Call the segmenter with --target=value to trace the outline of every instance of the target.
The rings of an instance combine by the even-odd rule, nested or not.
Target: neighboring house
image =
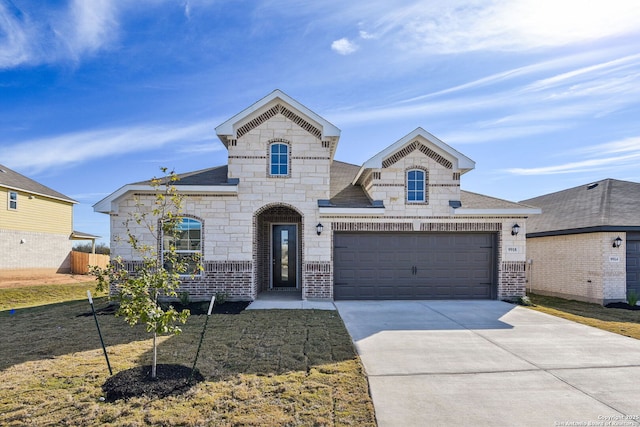
[[[41,273],[70,272],[70,253],[72,248],[73,206],[76,201],[0,164],[0,275],[9,275],[19,270],[28,270]]]
[[[301,299],[499,299],[521,297],[525,292],[525,228],[527,215],[539,213],[539,209],[460,190],[461,175],[474,169],[476,163],[419,127],[359,166],[333,160],[341,130],[278,89],[216,128],[217,135],[228,151],[228,165],[182,174],[175,187],[186,196],[179,253],[201,253],[205,272],[194,278],[185,276],[181,287],[194,298],[205,298],[217,292],[227,292],[232,299],[254,300],[262,292],[288,290],[300,292]],[[141,261],[117,237],[127,237],[123,224],[140,202],[149,206],[153,197],[148,181],[124,186],[94,206],[95,211],[111,214],[111,254],[123,257],[131,270]],[[142,241],[155,242],[144,229],[133,230]]]
[[[542,214],[529,219],[527,234],[527,256],[531,263],[529,270],[530,287],[533,292],[543,294],[604,304],[614,301],[625,300],[628,292],[633,291],[640,295],[640,183],[607,179],[600,181],[526,200],[521,203],[542,208]]]

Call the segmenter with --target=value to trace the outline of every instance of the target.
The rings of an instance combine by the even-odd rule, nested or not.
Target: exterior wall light
[[[613,246],[614,248],[618,248],[620,247],[622,243],[622,239],[618,236],[613,242]]]
[[[321,223],[318,223],[316,227],[317,234],[318,236],[321,235],[322,232],[324,227]]]
[[[517,236],[519,232],[520,228],[520,227],[517,223],[513,225],[512,228],[511,234],[514,236]]]

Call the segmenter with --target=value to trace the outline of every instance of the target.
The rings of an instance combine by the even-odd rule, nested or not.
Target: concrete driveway
[[[600,330],[499,301],[339,301],[335,304],[355,344],[366,370],[379,426],[564,426],[569,425],[640,426],[640,341]]]

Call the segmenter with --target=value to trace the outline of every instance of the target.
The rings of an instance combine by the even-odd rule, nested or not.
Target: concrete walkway
[[[640,341],[498,301],[340,301],[335,304],[354,341],[367,373],[379,426],[565,426],[569,425],[640,426]]]
[[[325,300],[321,301],[305,300],[301,300],[301,292],[264,292],[259,294],[257,299],[250,304],[246,309],[248,310],[265,309],[308,309],[331,310],[337,310],[333,302]]]

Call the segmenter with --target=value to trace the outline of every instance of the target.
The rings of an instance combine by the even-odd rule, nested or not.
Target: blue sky
[[[516,201],[606,178],[640,181],[640,3],[636,0],[482,0],[394,1],[90,0],[0,0],[0,163],[80,201],[74,208],[74,229],[109,238],[108,216],[92,212],[93,204],[125,184],[160,175],[163,165],[180,173],[226,164],[226,153],[213,128],[277,88],[341,128],[342,135],[335,159],[359,164],[420,126],[477,162],[475,169],[462,177],[462,189]]]

